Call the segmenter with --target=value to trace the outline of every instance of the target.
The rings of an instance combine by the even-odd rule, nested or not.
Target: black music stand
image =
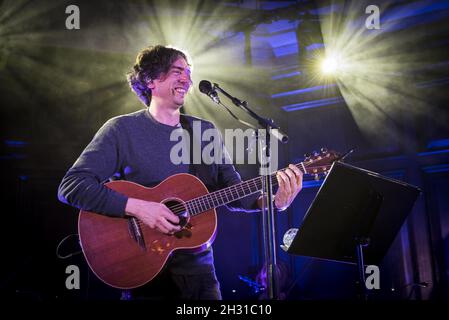
[[[420,193],[420,189],[414,186],[376,173],[339,162],[335,162],[308,210],[298,231],[286,252],[292,254],[313,257],[328,260],[357,264],[359,276],[359,286],[361,297],[366,300],[365,273],[364,265],[376,265],[380,264],[405,220]]]

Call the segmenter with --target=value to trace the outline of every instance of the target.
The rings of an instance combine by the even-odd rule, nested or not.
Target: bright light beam
[[[325,58],[324,58],[321,63],[321,72],[325,75],[334,75],[338,72],[339,68],[339,59],[335,56],[329,56]]]
[[[380,30],[369,30],[365,25],[366,15],[362,14],[365,9],[364,2],[350,1],[343,7],[336,1],[332,1],[334,10],[329,14],[323,13],[320,18],[322,36],[326,53],[326,59],[322,60],[320,54],[311,55],[315,61],[316,67],[310,76],[311,80],[327,82],[331,79],[337,83],[349,109],[361,130],[368,134],[374,141],[384,142],[392,139],[400,143],[406,140],[405,133],[401,132],[400,120],[403,115],[413,113],[417,116],[425,115],[431,109],[423,93],[417,89],[413,82],[422,73],[431,54],[430,50],[426,50],[426,28],[420,28],[408,33],[400,27],[405,22],[398,18],[401,12],[407,12],[412,9],[405,3],[400,7],[394,7],[388,2],[384,4],[380,11],[384,14]]]

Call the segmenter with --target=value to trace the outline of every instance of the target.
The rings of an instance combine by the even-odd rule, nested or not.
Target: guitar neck
[[[188,209],[191,215],[193,216],[201,213],[227,204],[238,200],[253,194],[261,193],[263,186],[263,182],[264,176],[260,176],[231,186],[188,201],[186,203]],[[308,174],[306,163],[302,162],[295,166],[304,173],[302,174]],[[270,176],[273,187],[276,187],[278,184],[276,172],[270,175]],[[283,171],[287,168],[285,168],[278,171]]]

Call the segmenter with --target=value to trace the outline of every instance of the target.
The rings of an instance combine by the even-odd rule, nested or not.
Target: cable
[[[236,116],[235,115],[227,106],[220,102],[219,104],[225,108],[231,115],[234,118],[241,123],[247,126],[256,130],[258,130],[256,129],[258,128],[253,125],[245,121],[241,120]]]
[[[75,255],[82,253],[82,250],[76,251],[64,256],[61,256],[59,253],[59,249],[62,244],[68,239],[73,236],[77,236],[79,242],[79,235],[77,234],[70,234],[61,240],[57,246],[56,251],[56,256],[61,259],[66,259]]]

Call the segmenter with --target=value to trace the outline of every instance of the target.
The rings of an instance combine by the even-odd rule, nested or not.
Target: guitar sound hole
[[[181,201],[177,199],[167,199],[169,200],[164,200],[163,202],[174,214],[178,216],[180,220],[179,225],[183,228],[186,226],[189,220],[189,215],[186,207],[184,203]]]

